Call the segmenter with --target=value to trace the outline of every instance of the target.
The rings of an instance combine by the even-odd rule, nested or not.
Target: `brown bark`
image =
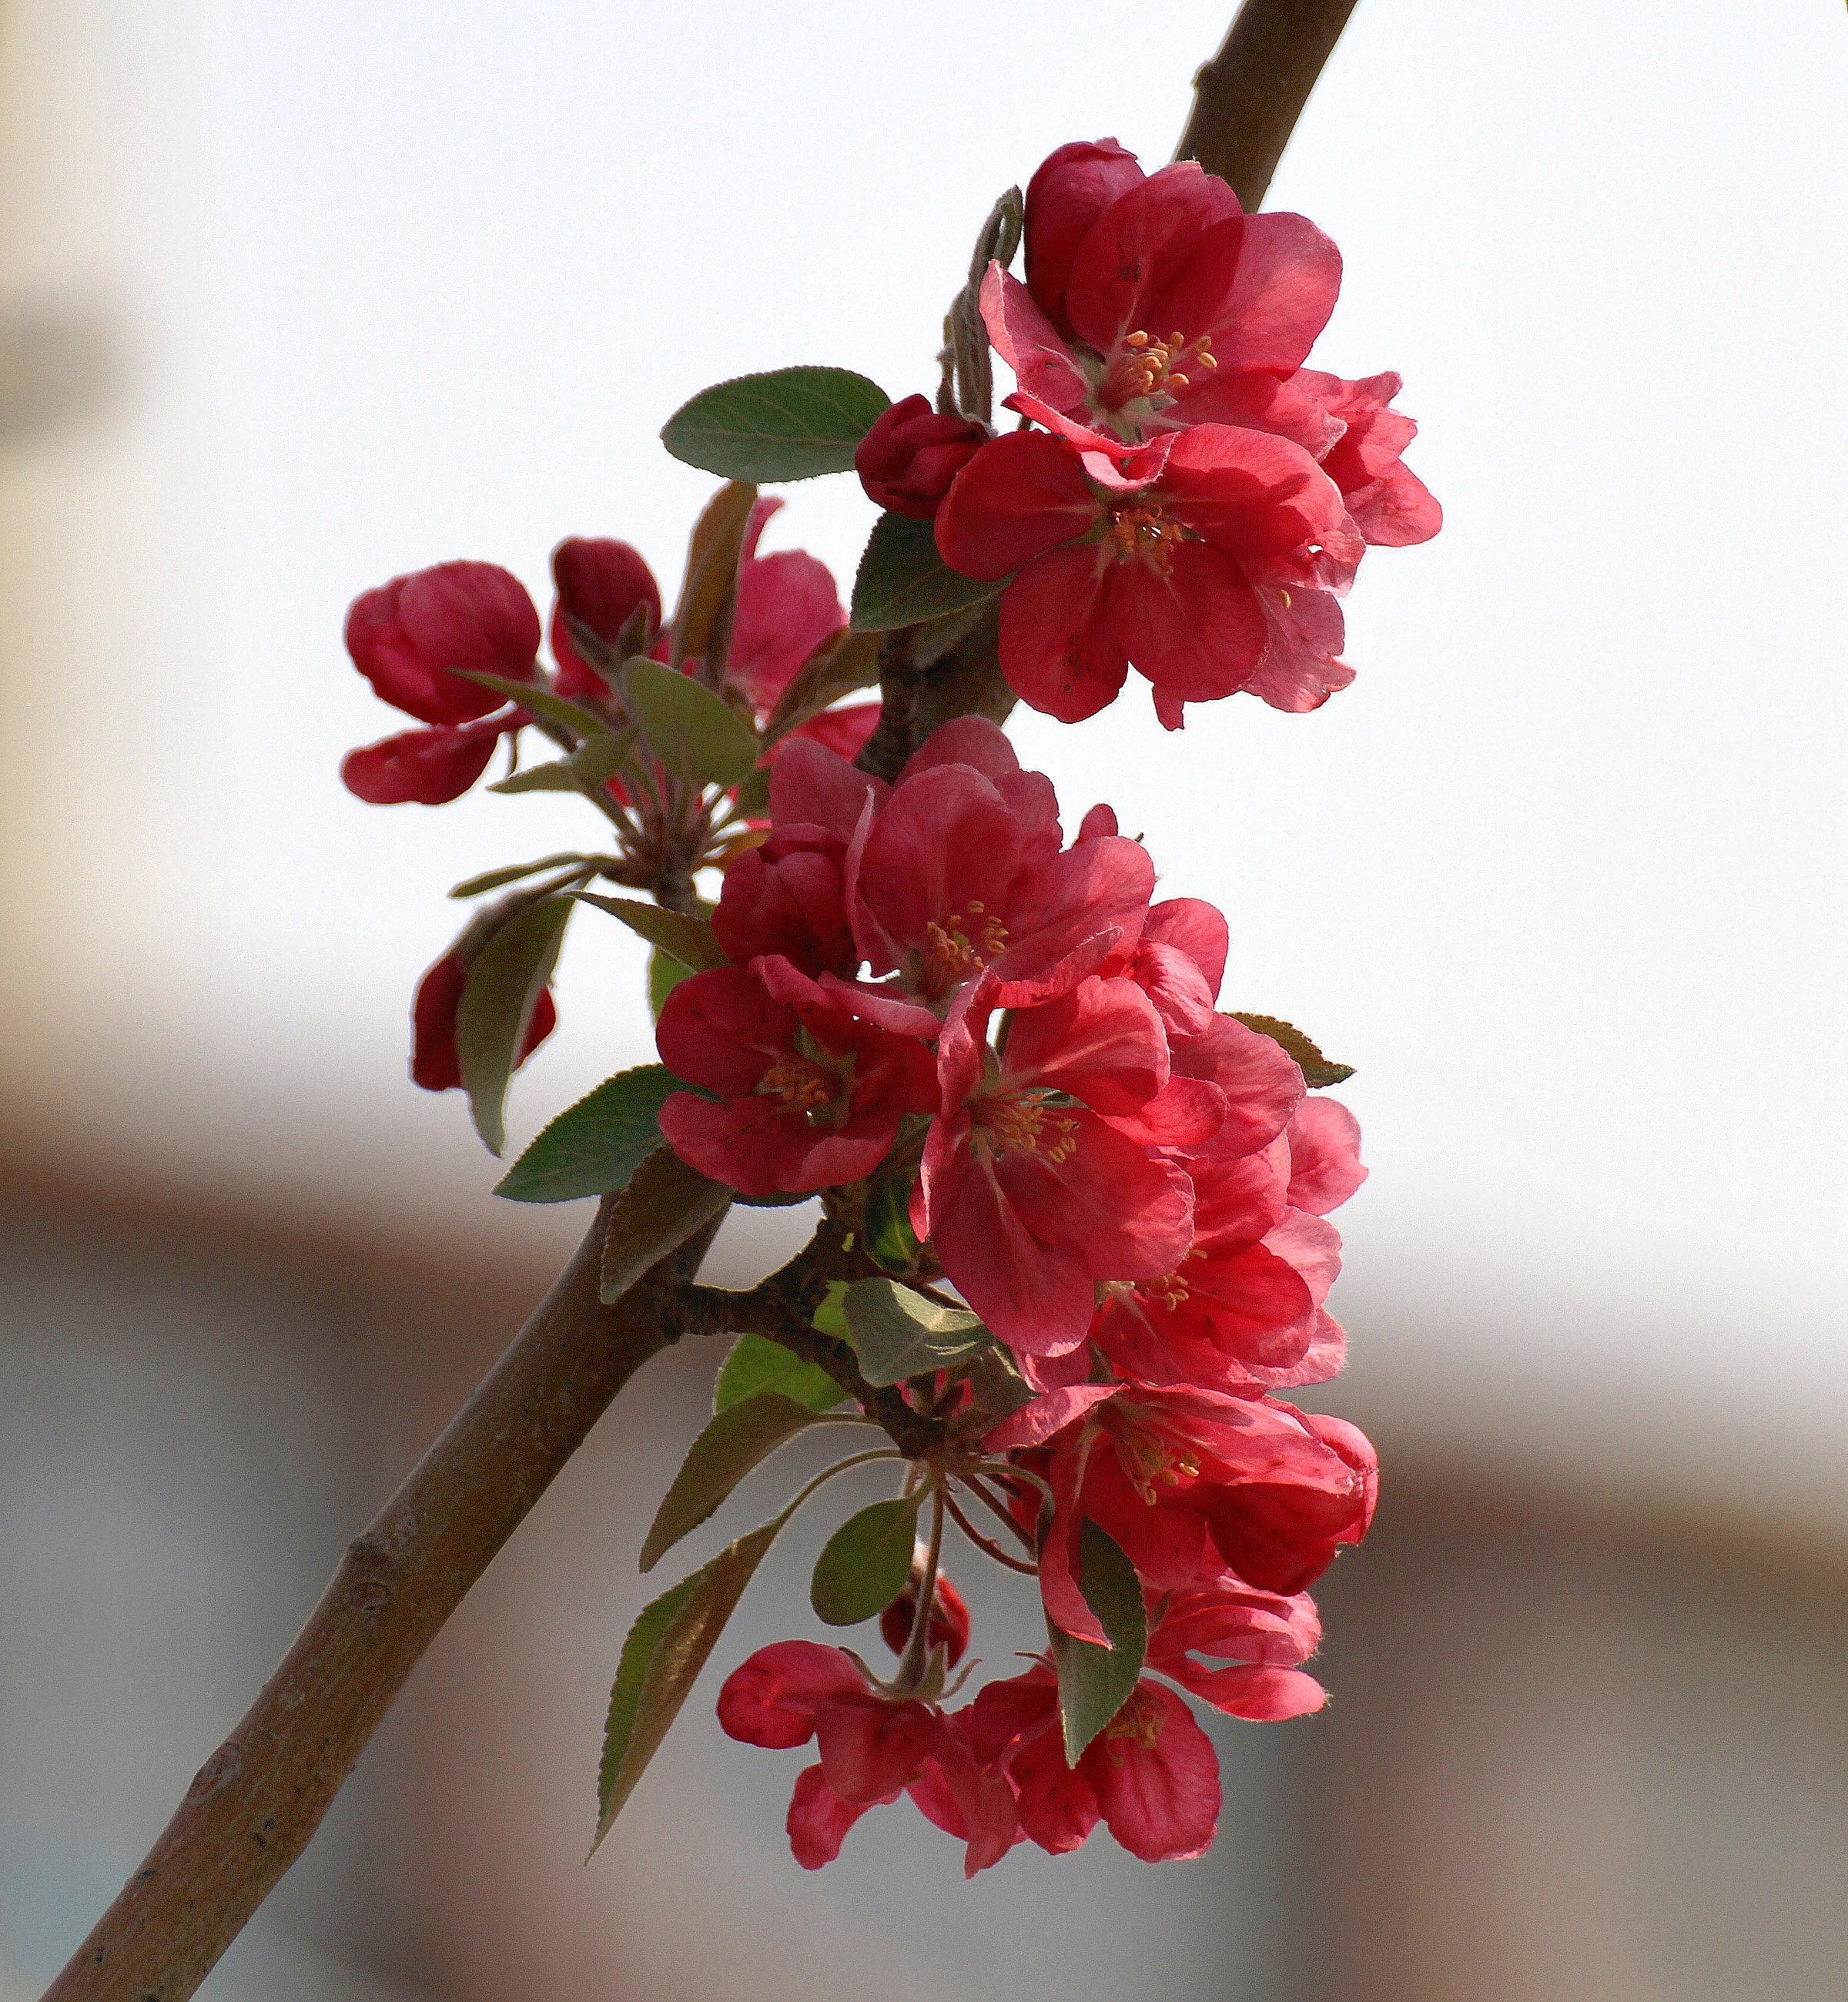
[[[1219,52],[1195,76],[1195,102],[1175,155],[1177,160],[1194,160],[1231,184],[1247,213],[1260,208],[1274,173],[1309,96],[1356,3],[1356,0],[1246,0]]]
[[[306,1844],[410,1670],[463,1597],[634,1371],[670,1339],[664,1308],[692,1275],[718,1225],[715,1220],[613,1306],[598,1302],[601,1213],[577,1254],[467,1404],[361,1535],[355,1539],[294,1646],[235,1731],[205,1763],[152,1850],[47,1993],[46,2002],[185,2002]]]

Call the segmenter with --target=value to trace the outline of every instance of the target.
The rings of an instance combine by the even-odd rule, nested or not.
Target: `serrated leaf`
[[[842,696],[877,682],[879,677],[879,637],[875,633],[849,630],[823,640],[788,684],[762,729],[763,743],[767,747],[824,710]]]
[[[863,1374],[874,1385],[892,1385],[915,1376],[965,1363],[994,1341],[991,1333],[975,1313],[940,1306],[891,1278],[873,1277],[849,1287],[842,1305],[848,1335]]]
[[[909,1576],[915,1533],[915,1517],[923,1494],[877,1502],[850,1516],[829,1539],[817,1561],[811,1581],[811,1605],[818,1617],[827,1624],[839,1626],[856,1624],[882,1612],[901,1592]]]
[[[498,1156],[505,1142],[504,1100],[518,1052],[542,992],[550,978],[573,905],[570,898],[557,895],[536,901],[493,934],[469,964],[458,1011],[455,1035],[458,1063],[477,1132],[491,1153]]]
[[[909,1219],[913,1183],[911,1177],[894,1176],[874,1183],[868,1192],[864,1218],[866,1244],[869,1256],[885,1270],[904,1277],[916,1271],[921,1248]]]
[[[1135,1689],[1143,1665],[1146,1644],[1146,1613],[1139,1580],[1132,1564],[1114,1539],[1087,1518],[1082,1522],[1079,1542],[1079,1589],[1111,1643],[1109,1649],[1051,1627],[1051,1651],[1057,1676],[1067,1766],[1075,1766],[1085,1749],[1114,1717]]]
[[[640,1552],[640,1568],[645,1574],[677,1542],[717,1512],[741,1481],[780,1446],[818,1421],[818,1411],[810,1405],[775,1391],[761,1390],[717,1412],[695,1441],[657,1511]]]
[[[646,1271],[730,1205],[735,1192],[689,1167],[664,1142],[647,1156],[633,1171],[614,1205],[607,1228],[601,1257],[599,1297],[605,1304],[615,1302]]]
[[[851,623],[857,632],[880,632],[926,622],[978,604],[1002,591],[1011,577],[985,582],[965,577],[945,564],[938,552],[931,523],[887,511],[877,521],[860,561],[853,588]]]
[[[623,693],[631,713],[636,717],[657,759],[668,773],[693,784],[731,786],[744,778],[755,765],[761,746],[752,727],[720,696],[689,676],[659,662],[642,660],[628,662],[623,674]]]
[[[654,1065],[627,1070],[607,1079],[546,1125],[493,1191],[510,1200],[535,1204],[565,1202],[624,1189],[637,1167],[661,1145],[658,1113],[668,1095],[687,1087],[664,1066]]]
[[[521,706],[534,716],[545,718],[579,738],[613,733],[613,725],[598,714],[553,692],[539,682],[528,683],[480,671],[457,668],[452,671],[462,678],[487,688]]]
[[[668,996],[682,981],[692,976],[694,970],[656,947],[650,951],[647,971],[647,998],[651,1018],[657,1021]]]
[[[662,429],[661,438],[671,454],[682,462],[731,479],[762,483],[791,481],[853,469],[856,448],[877,418],[890,406],[890,399],[876,384],[853,371],[831,367],[800,366],[737,378],[706,389],[683,405]]]
[[[607,862],[613,864],[614,858],[567,852],[546,856],[531,863],[501,867],[470,878],[453,887],[448,894],[452,899],[466,899],[547,870],[573,864],[600,867]]]
[[[1303,1032],[1289,1023],[1264,1015],[1234,1011],[1233,1017],[1250,1029],[1276,1041],[1302,1070],[1306,1084],[1311,1089],[1325,1088],[1343,1083],[1355,1074],[1354,1067],[1327,1060],[1316,1044]]]
[[[581,891],[574,893],[577,898],[615,917],[655,947],[670,954],[683,965],[696,971],[713,970],[732,964],[715,939],[710,919],[639,901]]]
[[[786,1517],[780,1516],[736,1540],[710,1562],[647,1607],[632,1627],[623,1649],[611,1697],[599,1774],[598,1818],[593,1849],[601,1843],[674,1721],[747,1586]]]
[[[723,1411],[762,1392],[773,1392],[820,1413],[833,1410],[847,1395],[826,1372],[804,1361],[773,1339],[750,1333],[741,1336],[720,1370],[714,1386],[714,1411]]]
[[[618,733],[586,737],[574,752],[564,759],[521,769],[486,789],[497,794],[512,795],[537,791],[577,791],[603,784],[618,773],[627,762],[641,733],[633,725]]]

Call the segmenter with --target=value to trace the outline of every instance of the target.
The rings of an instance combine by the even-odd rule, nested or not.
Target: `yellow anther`
[[[806,1114],[829,1104],[836,1096],[839,1082],[820,1066],[798,1055],[781,1058],[768,1069],[755,1088],[756,1094],[780,1099],[785,1108]]]

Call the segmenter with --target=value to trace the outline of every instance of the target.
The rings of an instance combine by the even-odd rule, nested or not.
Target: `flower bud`
[[[954,1665],[967,1650],[971,1633],[971,1617],[961,1595],[940,1569],[936,1584],[933,1610],[927,1638],[930,1648],[942,1644],[947,1648],[948,1664]],[[881,1634],[894,1653],[902,1653],[912,1631],[922,1581],[921,1571],[915,1569],[903,1592],[884,1610],[880,1620]]]
[[[525,682],[534,678],[540,633],[537,611],[519,581],[498,565],[457,560],[399,577],[355,599],[347,614],[344,640],[355,665],[385,701],[430,725],[467,724],[500,706],[505,698],[450,671],[462,668]]]
[[[955,476],[992,434],[984,424],[959,416],[936,413],[926,397],[919,393],[893,405],[881,414],[860,441],[854,461],[866,492],[876,504],[915,519],[929,520]]]
[[[514,710],[507,717],[462,726],[441,726],[404,732],[349,752],[340,765],[341,779],[349,790],[369,804],[446,804],[468,791],[485,771],[499,738],[507,731],[519,727],[526,719],[523,712]]]
[[[461,1086],[462,1082],[456,1044],[458,1014],[467,976],[469,961],[454,948],[426,971],[417,989],[413,1010],[413,1041],[410,1071],[414,1084],[435,1092]],[[557,1021],[555,1004],[549,986],[539,996],[516,1062],[517,1069],[552,1032]]]
[[[581,657],[574,644],[567,621],[574,619],[608,644],[615,645],[640,610],[647,612],[633,654],[646,654],[661,623],[660,591],[645,560],[631,545],[617,539],[570,537],[560,542],[550,560],[558,598],[549,626],[552,650],[557,667],[556,689],[570,699],[608,697],[609,685]]]

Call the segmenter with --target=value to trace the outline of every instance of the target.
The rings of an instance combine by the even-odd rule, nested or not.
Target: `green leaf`
[[[968,577],[947,567],[939,555],[931,523],[887,511],[876,524],[860,561],[853,593],[852,625],[859,632],[879,632],[919,623],[977,605],[1000,592],[1012,578],[983,581]]]
[[[733,480],[720,489],[703,511],[692,532],[682,592],[671,621],[671,664],[677,671],[688,659],[708,657],[716,640],[724,644],[729,636],[743,542],[758,496],[755,485]]]
[[[1051,1628],[1051,1651],[1058,1679],[1067,1766],[1074,1766],[1086,1748],[1117,1714],[1134,1690],[1142,1669],[1146,1644],[1146,1616],[1140,1584],[1132,1564],[1115,1541],[1088,1518],[1081,1525],[1079,1589],[1112,1644],[1109,1649]]]
[[[910,1222],[910,1206],[914,1183],[910,1177],[893,1177],[875,1183],[868,1192],[864,1217],[866,1250],[873,1261],[887,1271],[905,1277],[916,1271],[921,1248]]]
[[[909,1576],[915,1536],[915,1517],[923,1493],[877,1502],[851,1516],[830,1537],[817,1561],[811,1582],[811,1604],[818,1618],[835,1627],[856,1624],[881,1612],[901,1592]]]
[[[843,1304],[848,1288],[846,1282],[828,1281],[824,1299],[811,1316],[811,1324],[818,1331],[844,1341],[848,1337]]]
[[[879,678],[879,636],[846,630],[821,641],[785,689],[763,728],[763,741],[768,746],[828,708],[839,696],[877,682]]]
[[[618,1198],[608,1221],[601,1257],[599,1297],[606,1304],[618,1299],[645,1271],[730,1205],[735,1192],[685,1164],[664,1142],[637,1165]]]
[[[483,671],[458,668],[451,671],[464,678],[487,688],[521,706],[534,716],[545,718],[578,737],[614,734],[612,724],[597,713],[556,695],[540,682],[525,682]]]
[[[671,455],[686,463],[733,480],[762,483],[791,481],[853,469],[856,448],[891,400],[876,384],[855,372],[832,367],[799,366],[735,378],[705,390],[681,407],[663,428],[661,439]]]
[[[498,1184],[493,1193],[511,1200],[531,1203],[561,1202],[624,1189],[637,1167],[663,1143],[657,1121],[660,1108],[671,1093],[686,1087],[665,1066],[653,1065],[627,1070],[607,1079],[549,1124]]]
[[[659,662],[643,660],[629,661],[623,672],[623,692],[631,713],[637,718],[657,759],[668,773],[697,785],[734,785],[754,767],[760,747],[754,729],[721,697],[689,676]]]
[[[1326,1059],[1319,1048],[1306,1034],[1286,1021],[1261,1014],[1236,1012],[1233,1018],[1278,1043],[1299,1066],[1309,1088],[1319,1089],[1340,1084],[1354,1075],[1354,1067]]]
[[[606,862],[613,863],[615,858],[567,852],[549,856],[528,863],[505,866],[468,879],[452,888],[448,894],[452,899],[469,898],[522,878],[567,865],[601,866]]]
[[[846,1393],[824,1369],[803,1360],[776,1341],[754,1334],[741,1334],[719,1372],[714,1386],[714,1411],[724,1411],[762,1392],[772,1392],[819,1413],[831,1411],[843,1401]]]
[[[760,766],[748,773],[734,790],[734,806],[741,816],[762,817],[769,807],[770,773]]]
[[[619,919],[640,936],[692,970],[712,970],[732,964],[715,939],[710,919],[636,900],[618,898],[586,892],[577,892],[577,898]]]
[[[640,1569],[647,1573],[674,1544],[716,1512],[741,1482],[776,1449],[819,1421],[817,1409],[776,1391],[761,1390],[717,1412],[694,1442],[657,1512],[640,1552]]]
[[[459,1065],[477,1131],[491,1153],[498,1156],[505,1142],[504,1102],[508,1084],[534,1009],[553,971],[573,903],[568,897],[555,896],[531,904],[492,936],[469,964],[457,1016],[456,1045]]]
[[[992,1334],[974,1313],[940,1306],[888,1278],[863,1279],[848,1289],[842,1303],[848,1338],[855,1351],[862,1373],[874,1385],[891,1385],[915,1376],[965,1363],[994,1341]]]
[[[592,1852],[600,1844],[668,1732],[754,1574],[786,1517],[780,1516],[734,1541],[705,1566],[647,1606],[635,1623],[626,1641],[611,1697],[599,1773],[598,1822]]]
[[[691,977],[694,970],[657,947],[651,950],[647,968],[647,997],[651,1017],[657,1022],[668,996],[682,981]]]
[[[574,752],[564,759],[523,769],[490,786],[486,790],[497,794],[511,795],[535,791],[578,791],[603,784],[617,774],[629,761],[640,732],[632,725],[617,733],[586,737]]]

